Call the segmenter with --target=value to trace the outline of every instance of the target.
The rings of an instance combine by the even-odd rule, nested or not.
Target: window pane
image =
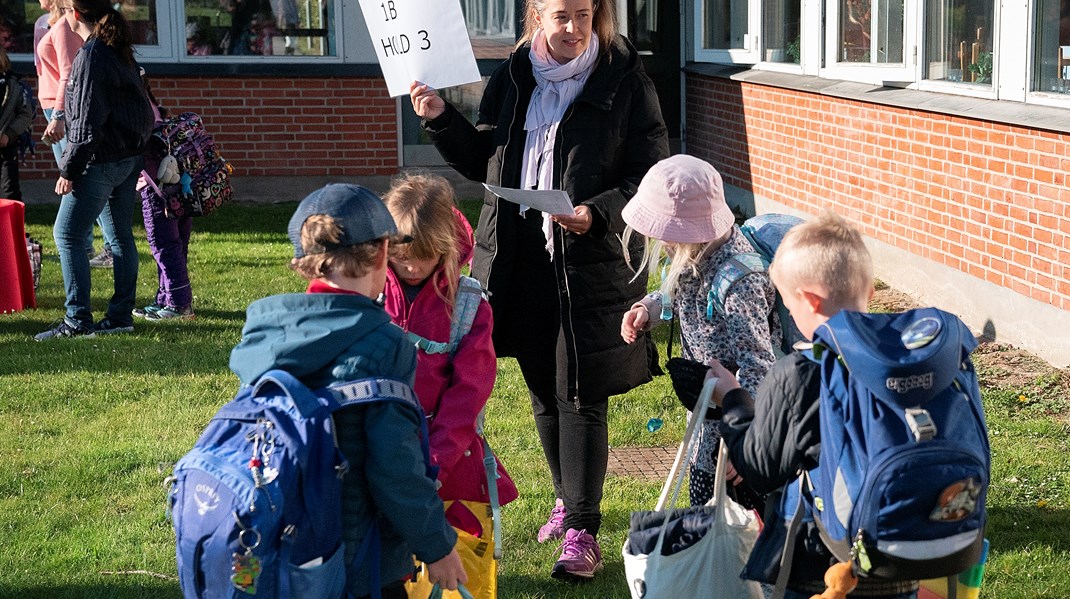
[[[904,64],[904,0],[840,0],[840,42],[841,52],[840,61],[855,63],[890,64]]]
[[[33,29],[34,23],[43,13],[38,2],[7,0],[0,0],[0,46],[9,54],[18,53],[33,54]]]
[[[502,59],[508,58],[516,41],[516,0],[462,0],[462,9],[466,22],[474,53],[477,59],[485,58]]]
[[[1039,22],[1036,27],[1035,67],[1032,88],[1035,91],[1070,93],[1070,3],[1058,0],[1039,0],[1037,12]]]
[[[156,0],[123,0],[114,4],[130,24],[135,45],[159,45],[156,8]]]
[[[704,6],[705,24],[703,38],[703,49],[745,49],[745,38],[747,34],[748,12],[748,4],[746,0],[703,0]]]
[[[904,64],[904,34],[903,30],[904,12],[904,0],[877,0],[878,8],[878,21],[876,29],[877,41],[874,62],[881,64]]]
[[[801,0],[765,0],[763,8],[763,37],[765,48],[764,61],[773,62],[800,63],[800,53]]]
[[[992,85],[993,45],[993,28],[994,0],[933,0],[928,6],[926,17],[926,79],[988,85]]]
[[[872,21],[871,17],[872,5],[870,0],[840,0],[840,45],[842,50],[839,59],[843,62],[858,62],[867,63],[871,62],[870,43]]]
[[[337,54],[333,32],[334,16],[334,2],[330,0],[185,0],[186,25],[185,30],[187,56],[223,55],[300,56],[332,56]]]

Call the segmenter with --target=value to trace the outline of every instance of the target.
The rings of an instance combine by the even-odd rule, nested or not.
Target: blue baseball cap
[[[313,215],[330,216],[341,230],[341,238],[337,244],[326,247],[321,251],[308,253],[322,253],[339,248],[353,246],[383,238],[397,235],[396,225],[391,215],[380,197],[363,186],[352,184],[329,184],[309,194],[302,200],[289,222],[288,235],[293,245],[295,258],[305,257],[306,253],[301,243],[301,230],[306,220]]]

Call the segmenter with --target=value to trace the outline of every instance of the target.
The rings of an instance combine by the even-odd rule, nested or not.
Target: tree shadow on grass
[[[147,597],[158,599],[182,598],[178,583],[152,577],[147,574],[132,574],[109,576],[115,583],[87,584],[66,584],[23,586],[14,589],[9,585],[0,585],[0,597],[18,597],[22,599],[143,599]]]
[[[988,509],[988,521],[986,533],[994,552],[1018,550],[1039,546],[1049,547],[1053,553],[1070,553],[1070,537],[1067,533],[1070,528],[1070,510],[1041,508],[1031,505],[1012,507],[996,507]]]

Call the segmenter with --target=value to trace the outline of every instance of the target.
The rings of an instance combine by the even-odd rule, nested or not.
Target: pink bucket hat
[[[663,160],[652,166],[640,183],[637,192],[622,211],[623,220],[635,230],[645,236],[667,242],[682,243],[706,243],[723,237],[734,225],[735,217],[726,203],[720,174],[709,163],[689,155],[679,154]]]

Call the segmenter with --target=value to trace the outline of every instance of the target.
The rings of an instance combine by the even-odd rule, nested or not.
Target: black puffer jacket
[[[638,54],[623,37],[618,37],[596,66],[579,97],[565,112],[554,143],[554,188],[566,191],[575,205],[587,205],[594,219],[589,232],[580,236],[555,227],[554,270],[560,292],[560,319],[567,362],[558,378],[567,381],[567,393],[578,402],[579,396],[602,397],[621,393],[650,380],[651,356],[657,357],[648,337],[627,346],[620,337],[621,316],[646,293],[646,275],[635,278],[625,262],[619,237],[625,226],[620,214],[650,166],[668,156],[668,140],[655,89],[643,70]],[[512,188],[519,188],[526,135],[524,128],[527,107],[535,87],[529,44],[518,49],[490,78],[479,109],[477,126],[472,125],[447,103],[446,113],[423,125],[447,163],[469,179]],[[487,192],[478,227],[472,272],[488,289],[495,314],[515,314],[508,304],[526,301],[511,291],[510,279],[528,265],[548,258],[546,251],[518,245],[516,206]],[[514,356],[524,343],[523,327],[495,327],[495,344],[498,356]],[[640,235],[631,250],[637,259],[642,248]],[[547,323],[529,322],[526,327],[540,327]]]

